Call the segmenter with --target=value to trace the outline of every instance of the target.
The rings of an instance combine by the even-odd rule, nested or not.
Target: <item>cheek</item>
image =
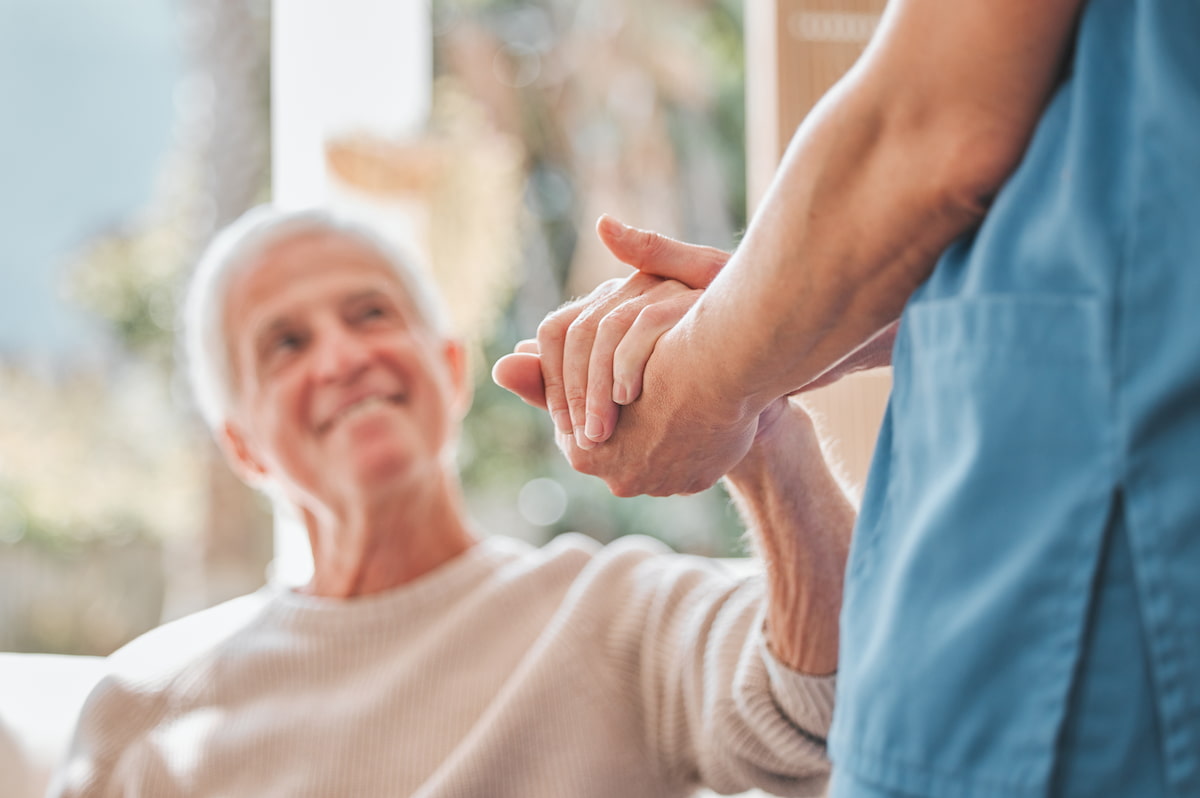
[[[284,380],[263,387],[254,398],[255,411],[252,416],[258,434],[275,459],[297,451],[304,441],[305,423],[303,394]]]
[[[459,420],[462,414],[459,407],[460,399],[453,383],[449,376],[439,371],[434,381],[436,387],[437,399],[433,404],[430,412],[436,416],[436,428],[441,429],[454,426]]]

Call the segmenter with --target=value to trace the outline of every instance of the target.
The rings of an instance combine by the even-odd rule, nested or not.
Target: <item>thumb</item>
[[[606,213],[598,219],[596,230],[601,241],[617,259],[644,272],[669,279],[677,280],[690,288],[705,288],[710,284],[731,256],[724,250],[681,242],[655,232],[631,228]]]
[[[543,409],[547,409],[540,359],[538,355],[525,352],[520,352],[503,356],[493,365],[492,378],[496,384],[514,393],[528,404]]]

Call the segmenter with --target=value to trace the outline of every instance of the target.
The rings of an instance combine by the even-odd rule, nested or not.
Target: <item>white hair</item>
[[[217,432],[231,414],[234,402],[230,347],[224,326],[225,310],[233,277],[258,265],[261,257],[271,247],[305,234],[328,233],[352,240],[379,254],[396,275],[420,320],[432,331],[443,336],[449,335],[450,326],[443,302],[427,270],[420,268],[415,260],[364,224],[321,208],[288,211],[269,204],[252,208],[216,235],[200,258],[188,287],[183,308],[184,356],[194,396],[202,416],[212,431]]]

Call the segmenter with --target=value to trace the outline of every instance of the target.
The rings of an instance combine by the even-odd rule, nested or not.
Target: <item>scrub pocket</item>
[[[1091,592],[1113,496],[1115,471],[1112,387],[1102,303],[1088,297],[990,296],[914,303],[906,310],[897,343],[893,395],[852,552],[843,612],[838,704],[830,745],[835,764],[848,777],[834,780],[835,796],[864,794],[852,784],[870,784],[887,794],[958,798],[981,796],[1010,798],[1045,795],[1054,769],[1055,751],[1081,650]]]

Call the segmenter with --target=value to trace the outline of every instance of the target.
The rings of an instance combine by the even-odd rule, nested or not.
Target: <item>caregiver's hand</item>
[[[534,405],[556,413],[558,442],[574,468],[603,477],[617,494],[692,492],[709,486],[737,462],[754,433],[747,421],[723,443],[719,435],[705,451],[670,463],[675,470],[695,468],[694,477],[680,482],[664,473],[652,481],[637,477],[635,469],[620,466],[625,450],[647,464],[653,461],[648,420],[634,421],[633,417],[650,411],[628,409],[622,414],[621,433],[628,443],[601,456],[587,457],[582,454],[613,435],[618,408],[614,398],[627,405],[642,392],[643,373],[660,337],[682,319],[700,293],[673,282],[648,277],[650,272],[674,278],[694,288],[708,285],[730,256],[719,250],[682,243],[651,232],[635,230],[604,216],[598,224],[598,234],[617,258],[648,273],[606,283],[587,296],[550,315],[539,330],[539,341],[521,341],[514,354],[501,358],[492,372],[496,382]],[[895,325],[800,390],[828,384],[851,372],[888,364]],[[671,416],[680,420],[696,414],[697,402],[719,382],[720,374],[704,376],[691,392],[685,390],[681,406]],[[703,373],[704,357],[692,357],[680,378],[668,378],[659,401]],[[697,419],[688,443],[732,418],[722,412],[713,423]],[[727,402],[741,405],[735,389]]]
[[[605,215],[597,222],[597,235],[618,260],[640,269],[628,278],[607,281],[586,297],[567,304],[549,315],[538,328],[536,349],[523,342],[518,353],[539,353],[545,392],[532,403],[546,406],[559,433],[574,435],[577,445],[586,450],[610,437],[617,421],[618,406],[634,401],[641,394],[643,370],[657,340],[684,315],[729,258],[729,254],[718,249],[682,243],[658,234],[628,227]],[[517,386],[523,384],[522,374],[516,376],[516,387],[503,382],[517,364],[504,359],[497,363],[496,381],[531,401]]]
[[[620,409],[620,424],[611,439],[600,446],[579,447],[575,434],[556,431],[556,441],[575,470],[602,478],[616,496],[630,496],[639,494],[662,495],[697,492],[711,486],[742,459],[751,446],[760,425],[757,415],[741,421],[735,412],[725,413],[699,363],[694,366],[661,356],[661,350],[674,331],[669,331],[661,338],[645,371],[645,394],[635,402]],[[537,353],[538,343],[532,340],[519,343],[517,352],[499,360],[492,371],[495,381],[535,406],[546,407],[546,396],[541,378],[542,358]],[[770,419],[777,402],[763,409],[764,424]],[[673,456],[679,450],[689,451],[686,457]]]

